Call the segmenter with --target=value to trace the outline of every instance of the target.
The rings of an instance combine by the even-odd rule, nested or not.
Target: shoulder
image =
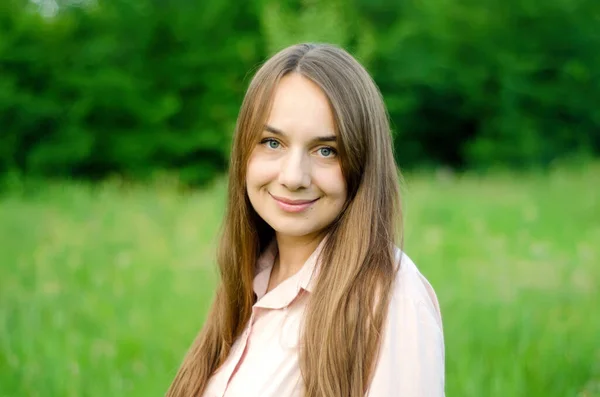
[[[438,299],[434,289],[428,280],[420,271],[417,266],[407,254],[396,248],[395,251],[395,260],[398,267],[395,280],[392,289],[392,298],[390,302],[390,309],[393,315],[395,305],[407,305],[417,307],[421,311],[426,311],[433,317],[441,328],[442,324],[440,307]]]
[[[387,317],[384,324],[378,357],[368,396],[371,397],[403,395],[417,397],[444,397],[444,371],[445,351],[441,315],[437,297],[433,288],[429,282],[421,273],[413,261],[404,253],[396,248],[396,264],[399,265],[392,288]]]

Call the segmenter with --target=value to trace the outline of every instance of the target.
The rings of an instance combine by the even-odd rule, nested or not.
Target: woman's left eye
[[[317,150],[322,157],[333,157],[336,153],[335,149],[334,149],[330,147],[323,147]]]

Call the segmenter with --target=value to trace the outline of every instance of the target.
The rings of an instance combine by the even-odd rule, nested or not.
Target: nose
[[[287,188],[288,190],[293,191],[309,187],[311,182],[310,171],[310,159],[301,151],[292,151],[282,159],[281,168],[279,174],[279,182]]]

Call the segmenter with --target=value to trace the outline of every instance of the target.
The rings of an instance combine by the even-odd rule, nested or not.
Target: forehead
[[[324,135],[335,135],[335,126],[334,117],[327,97],[318,85],[297,73],[293,73],[283,77],[276,88],[273,99],[272,107],[267,121],[268,125],[283,131],[287,134],[299,137],[310,137]]]

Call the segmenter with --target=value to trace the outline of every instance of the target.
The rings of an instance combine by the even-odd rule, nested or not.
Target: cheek
[[[345,201],[347,194],[347,186],[341,170],[341,167],[337,167],[320,173],[316,175],[321,190],[333,199]]]
[[[272,164],[262,158],[258,155],[253,154],[250,158],[247,168],[246,177],[246,181],[248,189],[255,189],[260,187],[260,186],[268,183],[275,178],[277,174],[276,169]]]

